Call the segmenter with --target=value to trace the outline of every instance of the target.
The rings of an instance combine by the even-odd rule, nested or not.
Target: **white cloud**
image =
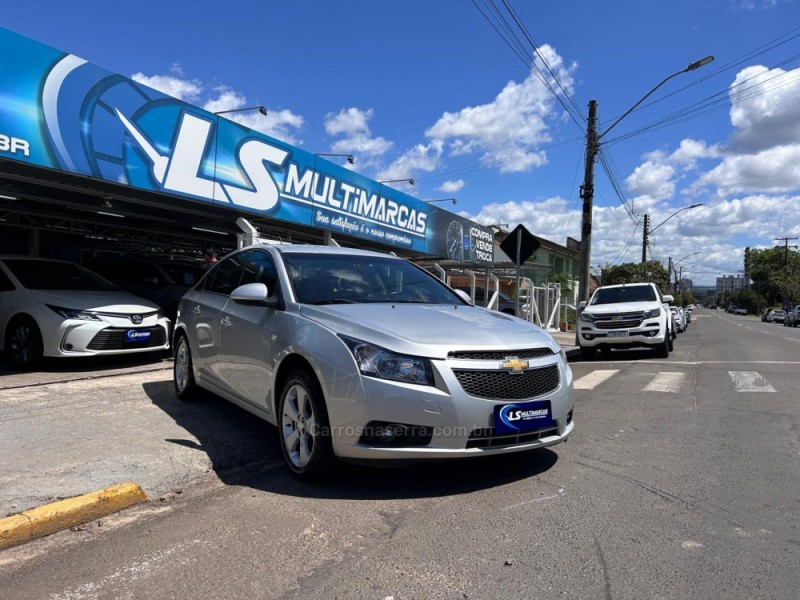
[[[193,101],[199,97],[203,87],[202,83],[197,80],[189,80],[169,75],[161,75],[147,76],[140,72],[132,74],[131,78],[138,83],[150,87],[175,98],[189,102]]]
[[[690,188],[690,192],[697,192],[708,186],[717,186],[719,193],[764,192],[778,193],[790,191],[800,187],[800,143],[796,144],[780,146],[749,155],[735,155],[726,157],[722,163],[702,175]]]
[[[638,195],[648,195],[658,199],[669,198],[674,192],[675,188],[675,184],[672,180],[675,174],[674,168],[666,164],[658,164],[650,160],[638,166],[626,180],[627,189],[633,194]]]
[[[462,179],[446,181],[436,189],[439,191],[445,193],[457,193],[464,187],[465,183]]]
[[[370,159],[384,154],[393,147],[393,143],[381,137],[373,137],[368,124],[374,113],[373,109],[362,110],[354,107],[343,109],[336,113],[328,113],[325,117],[325,129],[328,134],[334,136],[344,135],[343,139],[337,140],[332,147],[332,151],[336,153],[353,154],[359,157],[360,164],[370,164]]]
[[[484,166],[498,166],[501,173],[522,172],[548,163],[546,153],[531,148],[550,142],[551,138],[546,119],[553,116],[555,101],[551,93],[532,72],[522,83],[510,81],[493,101],[486,104],[464,108],[457,112],[445,112],[439,120],[424,133],[434,140],[450,141],[450,152],[454,155],[482,152],[480,160]],[[574,65],[568,68],[564,66],[562,58],[550,46],[544,45],[540,50],[567,90],[572,91]]]
[[[739,72],[729,90],[729,94],[732,105],[730,111],[731,122],[735,129],[731,143],[731,150],[738,152],[753,152],[780,145],[800,143],[800,104],[797,100],[800,95],[800,67],[788,72],[778,68],[771,70],[763,66],[751,66]]]
[[[412,178],[419,172],[432,172],[438,165],[443,149],[443,142],[434,139],[432,142],[426,145],[422,144],[418,144],[393,161],[390,165],[377,173],[376,179],[381,180]]]

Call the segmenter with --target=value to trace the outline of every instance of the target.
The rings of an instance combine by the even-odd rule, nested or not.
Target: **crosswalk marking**
[[[679,392],[681,386],[686,376],[686,374],[682,372],[659,372],[648,384],[642,391],[675,393]]]
[[[732,380],[737,392],[776,392],[769,382],[761,376],[758,372],[744,371],[729,371],[728,373]]]
[[[727,371],[737,392],[776,392],[775,388],[757,371]],[[675,371],[652,373],[652,378],[642,390],[646,392],[679,393],[687,377],[685,372]],[[575,380],[573,384],[575,390],[593,390],[619,373],[620,369],[612,369],[608,370],[595,370]]]
[[[596,370],[574,381],[574,389],[590,390],[593,389],[603,382],[616,374],[620,370]]]

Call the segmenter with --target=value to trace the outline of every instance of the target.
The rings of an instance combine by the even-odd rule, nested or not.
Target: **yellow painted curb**
[[[122,483],[105,489],[41,506],[4,518],[0,520],[0,550],[44,536],[66,528],[82,524],[149,500],[144,492],[136,483]]]

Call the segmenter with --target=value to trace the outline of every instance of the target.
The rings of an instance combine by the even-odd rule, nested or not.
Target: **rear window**
[[[25,288],[33,290],[65,290],[88,291],[116,291],[118,288],[98,275],[77,265],[71,263],[40,260],[8,259],[4,261],[7,267]]]

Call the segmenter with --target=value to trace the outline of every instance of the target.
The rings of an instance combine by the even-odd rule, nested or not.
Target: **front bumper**
[[[99,321],[87,321],[76,319],[69,319],[61,321],[45,345],[44,355],[51,357],[72,357],[127,354],[163,350],[170,348],[169,338],[170,322],[167,318],[153,315],[144,318],[141,324],[133,325],[129,319],[122,317],[105,317]]]
[[[573,413],[574,405],[571,367],[555,353],[552,357],[528,361],[531,372],[557,369],[557,379],[549,380],[555,388],[539,395],[522,398],[491,399],[468,394],[462,385],[464,372],[502,374],[507,372],[498,370],[498,361],[466,360],[433,360],[436,386],[420,386],[360,376],[358,398],[338,398],[329,403],[334,452],[341,458],[360,460],[407,460],[442,459],[512,453],[550,446],[565,441],[574,429]],[[497,432],[495,428],[495,407],[532,401],[549,402],[552,424],[545,427],[506,434]],[[375,422],[406,425],[428,434],[413,444],[384,444],[365,438],[365,433]],[[473,389],[473,393],[487,394]],[[348,386],[352,393],[355,386]]]
[[[657,317],[642,321],[638,326],[616,329],[607,326],[603,328],[596,327],[594,323],[579,321],[578,325],[579,335],[579,345],[586,348],[604,347],[623,348],[640,346],[657,346],[663,344],[668,332],[667,328]]]

